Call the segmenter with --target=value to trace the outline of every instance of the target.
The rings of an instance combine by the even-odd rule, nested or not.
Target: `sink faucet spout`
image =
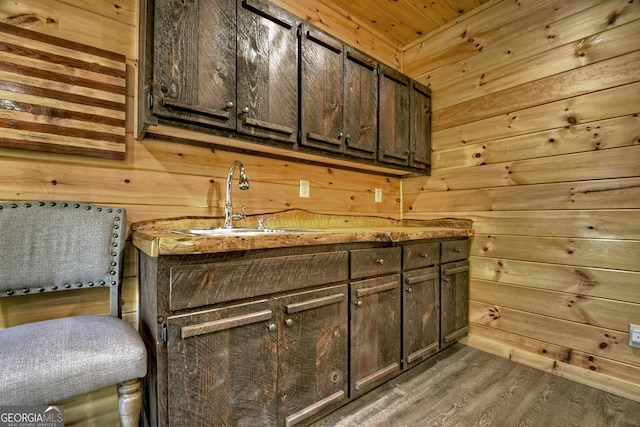
[[[238,220],[246,218],[246,213],[244,205],[242,208],[242,214],[233,214],[233,208],[231,198],[231,183],[236,167],[239,167],[239,183],[238,185],[240,190],[245,190],[249,189],[249,184],[244,165],[236,159],[231,165],[228,172],[226,184],[225,207],[225,217],[224,228],[233,228],[233,220]]]

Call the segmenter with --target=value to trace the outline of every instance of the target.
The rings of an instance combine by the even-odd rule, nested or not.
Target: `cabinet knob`
[[[462,251],[462,249],[460,248],[456,248],[455,247],[454,252],[459,253],[463,252]]]
[[[450,280],[448,277],[444,279],[444,283],[445,282],[449,283],[450,281]]]
[[[423,258],[428,258],[428,254],[426,253],[421,253],[420,257],[421,256]]]
[[[384,259],[380,258],[376,260],[376,263],[380,265],[383,265],[384,263]]]
[[[245,106],[242,110],[243,113],[248,113],[250,110],[248,106]]]
[[[277,325],[276,327],[275,323],[270,323],[268,326],[268,330],[271,332],[275,331],[277,329]]]
[[[412,289],[411,287],[407,287],[405,288],[408,293],[412,293]]]
[[[338,134],[337,139],[340,140],[343,138],[343,134],[342,132]]]
[[[232,108],[234,105],[235,104],[231,101],[227,101],[229,102],[226,102],[225,107],[228,108]]]
[[[284,323],[285,323],[286,326],[292,326],[293,324],[293,320],[291,318],[287,318]]]
[[[355,305],[358,307],[362,306],[362,302],[363,301],[359,300],[355,302]]]

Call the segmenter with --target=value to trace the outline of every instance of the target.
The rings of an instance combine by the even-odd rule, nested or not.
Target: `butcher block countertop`
[[[465,219],[446,218],[431,220],[397,220],[379,217],[318,214],[302,210],[287,210],[279,212],[248,216],[245,220],[234,221],[234,227],[247,227],[256,228],[260,217],[264,219],[264,228],[277,229],[287,228],[286,232],[228,235],[190,235],[186,230],[215,228],[223,226],[224,218],[216,217],[187,217],[152,220],[132,224],[132,238],[134,246],[150,256],[199,254],[256,249],[362,242],[401,242],[415,240],[469,237],[473,234],[471,220]]]

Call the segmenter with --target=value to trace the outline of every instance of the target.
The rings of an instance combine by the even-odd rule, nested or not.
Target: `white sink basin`
[[[296,228],[265,228],[261,229],[257,228],[237,228],[235,227],[231,228],[217,227],[219,228],[201,229],[169,230],[173,233],[194,236],[236,236],[259,235],[289,233],[308,233],[319,232],[319,230]]]

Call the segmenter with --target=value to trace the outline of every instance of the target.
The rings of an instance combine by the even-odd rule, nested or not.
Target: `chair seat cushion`
[[[132,326],[119,318],[108,316],[77,316],[21,325],[0,330],[0,405],[37,405],[53,403],[129,380],[144,377],[147,369],[146,349],[140,336]]]

